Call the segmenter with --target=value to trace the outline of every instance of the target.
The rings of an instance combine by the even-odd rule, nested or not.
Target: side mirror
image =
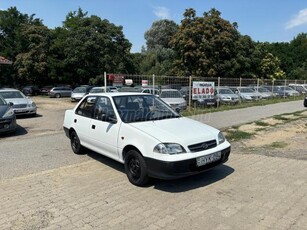
[[[115,116],[113,115],[107,115],[105,119],[107,123],[108,122],[114,124],[118,123],[117,122],[117,120]]]
[[[181,108],[176,108],[175,111],[179,114],[181,110],[179,109]]]
[[[8,106],[13,106],[15,104],[11,102],[7,103],[10,105]]]

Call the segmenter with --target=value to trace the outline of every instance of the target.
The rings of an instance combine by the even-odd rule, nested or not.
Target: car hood
[[[239,96],[235,94],[217,94],[221,97],[225,97],[228,98],[226,97],[231,98],[239,98]]]
[[[2,118],[2,117],[6,112],[8,109],[8,105],[0,105],[0,118]]]
[[[161,98],[162,100],[169,104],[178,104],[183,103],[186,101],[182,98]]]
[[[144,122],[130,123],[131,126],[153,137],[163,143],[182,143],[187,146],[193,144],[216,139],[219,132],[220,131],[212,127],[199,122],[188,118],[181,117],[179,118],[167,119],[155,121],[148,121]]]
[[[71,95],[73,97],[82,97],[87,93],[76,93],[72,92]]]
[[[7,98],[9,99],[5,99],[8,103],[11,102],[15,105],[20,104],[30,104],[33,102],[27,98]]]

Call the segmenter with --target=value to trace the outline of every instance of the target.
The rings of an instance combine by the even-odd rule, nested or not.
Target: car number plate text
[[[215,153],[197,158],[196,159],[196,163],[197,167],[203,166],[204,165],[217,161],[221,158],[221,152],[215,152]]]

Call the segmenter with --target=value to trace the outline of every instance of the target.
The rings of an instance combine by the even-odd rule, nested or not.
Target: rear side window
[[[90,96],[83,100],[82,102],[76,110],[76,114],[87,117],[92,118],[97,97]]]

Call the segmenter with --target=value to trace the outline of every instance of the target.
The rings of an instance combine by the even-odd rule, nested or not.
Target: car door
[[[81,144],[88,148],[92,149],[92,140],[90,130],[91,121],[93,116],[94,109],[97,96],[92,96],[84,99],[80,104],[75,111],[74,123],[74,127],[81,142]]]
[[[117,150],[118,135],[120,127],[121,122],[116,117],[113,106],[111,102],[110,98],[102,96],[98,97],[95,106],[93,119],[91,121],[89,132],[90,133],[92,145],[95,146],[95,151],[111,158],[117,160],[119,159],[118,148]]]

